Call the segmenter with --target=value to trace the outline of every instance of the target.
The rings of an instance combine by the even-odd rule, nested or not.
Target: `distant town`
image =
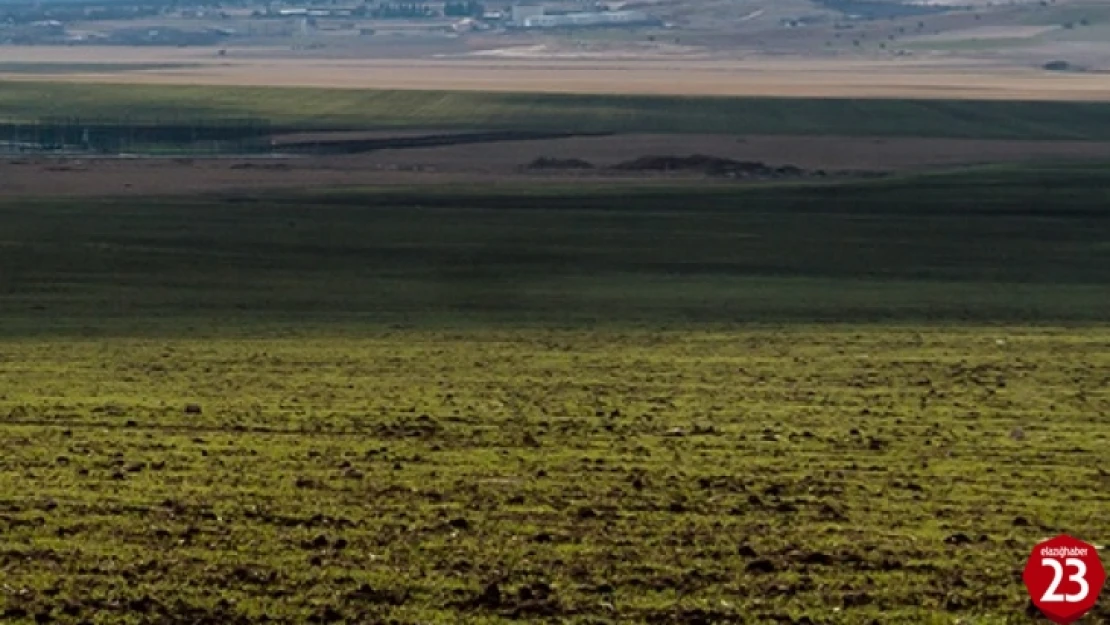
[[[567,58],[749,58],[753,56],[892,59],[971,58],[1058,73],[1099,73],[1110,71],[1110,4],[1087,0],[587,0],[0,0],[0,45],[197,48],[176,54],[194,64],[200,56],[230,57],[229,64],[264,58],[398,59],[466,57]],[[0,60],[7,71],[27,72],[25,61],[13,58]],[[82,58],[76,65],[90,65],[91,58]],[[76,64],[57,64],[59,72]]]
[[[494,31],[652,26],[663,26],[663,21],[647,12],[594,3],[571,7],[536,4],[491,4],[470,0],[423,3],[385,0],[352,5],[290,4],[267,3],[264,7],[241,4],[184,6],[179,4],[121,3],[87,4],[83,3],[14,5],[0,9],[0,43],[23,45],[124,45],[207,46],[238,40],[285,38],[295,39],[323,35],[370,37],[379,34],[381,24],[399,23],[419,30],[454,34],[478,31]]]

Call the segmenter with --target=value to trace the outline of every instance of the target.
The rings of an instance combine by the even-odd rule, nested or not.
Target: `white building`
[[[514,5],[511,9],[510,18],[513,25],[522,27],[526,27],[527,20],[544,16],[544,7],[541,5]]]
[[[548,28],[605,26],[653,23],[657,21],[648,14],[637,11],[616,11],[612,12],[589,12],[571,13],[560,15],[542,15],[525,17],[519,24],[522,28]]]

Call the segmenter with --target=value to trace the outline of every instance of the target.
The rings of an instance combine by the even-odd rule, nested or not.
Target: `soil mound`
[[[562,170],[585,169],[594,169],[594,165],[584,160],[576,158],[568,158],[564,159],[547,157],[540,157],[525,165],[525,168],[532,170]]]
[[[741,161],[725,158],[699,154],[688,156],[646,156],[614,165],[611,169],[625,171],[674,171],[703,173],[707,175],[736,178],[785,178],[806,176],[807,172],[793,165],[772,166],[756,161]]]

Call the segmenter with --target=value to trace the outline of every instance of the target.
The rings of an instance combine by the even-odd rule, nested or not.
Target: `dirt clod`
[[[761,559],[758,559],[748,563],[745,568],[747,572],[766,574],[772,573],[776,571],[776,566],[771,560],[765,558]]]
[[[472,603],[476,607],[481,607],[493,609],[501,607],[502,603],[502,593],[499,584],[495,583],[491,583],[485,587],[479,596],[474,599]]]
[[[538,157],[523,167],[532,170],[558,170],[593,169],[594,165],[584,160],[576,158],[568,158]]]
[[[327,537],[321,534],[317,536],[311,540],[305,542],[304,547],[310,549],[321,549],[326,548],[329,544]]]
[[[857,607],[867,605],[872,602],[872,598],[867,592],[856,592],[845,594],[842,598],[843,607]]]
[[[944,542],[945,544],[958,546],[968,544],[974,542],[972,538],[966,534],[962,533],[955,533],[945,538]]]
[[[761,162],[749,161],[739,161],[727,158],[698,154],[688,156],[646,156],[614,165],[611,169],[622,171],[675,171],[696,172],[711,176],[735,178],[782,178],[803,176],[806,172],[800,168],[790,165],[775,167]]]
[[[344,615],[333,606],[326,606],[309,617],[308,620],[311,623],[334,623],[344,620]]]
[[[835,562],[835,558],[829,554],[821,552],[811,552],[800,556],[799,561],[804,564],[823,566],[832,566]]]

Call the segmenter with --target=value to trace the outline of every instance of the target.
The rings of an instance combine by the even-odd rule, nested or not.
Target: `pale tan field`
[[[699,154],[838,172],[889,172],[971,164],[1102,158],[1110,160],[1110,143],[1066,141],[995,141],[939,139],[882,139],[847,137],[797,137],[629,134],[612,136],[501,142],[408,149],[392,149],[357,155],[244,160],[238,159],[0,159],[0,195],[17,196],[71,195],[98,196],[244,191],[287,188],[468,183],[489,184],[531,182],[589,184],[634,183],[641,185],[684,179],[705,184],[745,184],[740,182],[709,178],[692,173],[666,174],[597,170],[527,170],[521,167],[539,157],[581,158],[600,168],[647,155],[685,156]],[[347,133],[352,136],[382,133]]]
[[[258,50],[249,51],[250,58],[236,58],[240,52],[232,49],[226,57],[217,57],[215,49],[173,49],[0,47],[0,62],[99,63],[174,62],[194,64],[183,68],[92,73],[79,71],[37,74],[27,71],[0,75],[0,79],[157,84],[193,84],[395,89],[469,90],[492,91],[827,97],[884,97],[1110,101],[1110,74],[1088,73],[1060,74],[1044,70],[945,58],[928,59],[854,60],[759,57],[743,60],[686,57],[607,60],[602,54],[583,58],[556,58],[514,57],[465,57],[434,59],[356,59],[262,58]]]

